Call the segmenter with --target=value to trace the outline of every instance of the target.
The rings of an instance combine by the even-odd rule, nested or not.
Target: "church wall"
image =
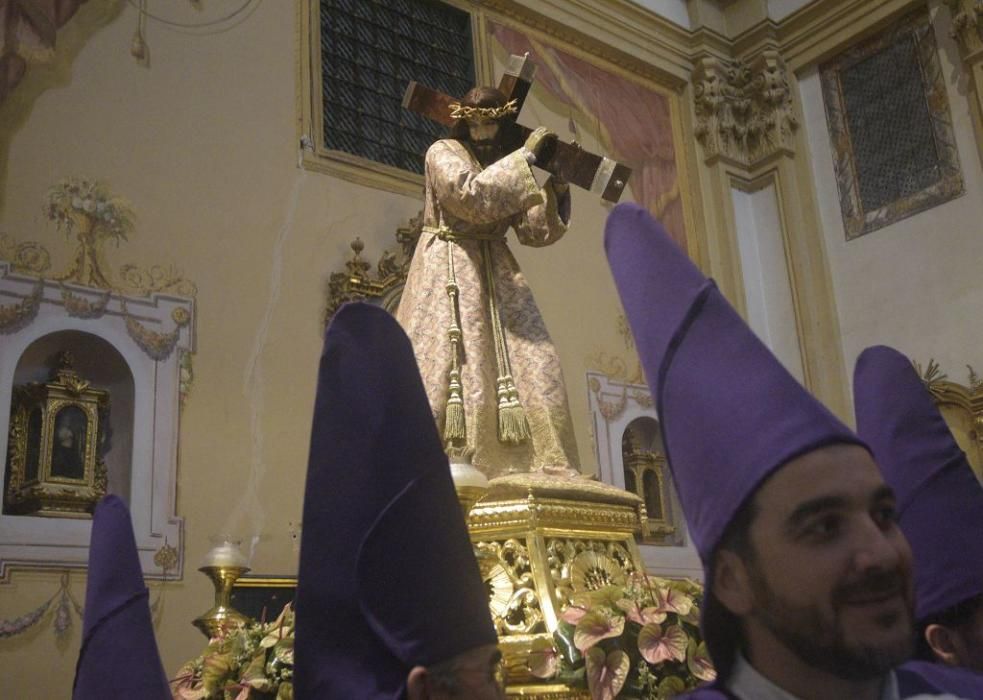
[[[979,262],[983,257],[983,242],[978,231],[983,212],[983,203],[978,195],[983,179],[967,93],[967,76],[949,33],[949,13],[936,7],[932,14],[965,188],[964,195],[847,242],[840,208],[818,69],[812,65],[799,73],[799,87],[824,238],[835,289],[845,363],[850,374],[859,353],[870,344],[885,343],[896,347],[925,366],[934,357],[953,381],[968,384],[966,365],[983,367],[983,355],[979,350],[983,337],[973,320],[983,304],[983,285],[979,273]]]
[[[151,585],[151,600],[162,591],[162,612],[157,633],[166,671],[171,674],[202,649],[205,639],[189,622],[212,604],[212,586],[197,570],[214,534],[228,532],[242,538],[247,553],[255,536],[252,570],[269,574],[295,573],[297,552],[290,530],[300,519],[327,276],[347,259],[349,241],[358,234],[375,251],[394,246],[394,230],[420,209],[420,200],[368,188],[297,168],[297,14],[278,3],[266,2],[231,30],[203,37],[168,31],[151,22],[147,31],[151,68],[139,67],[128,54],[137,16],[130,6],[82,47],[63,85],[44,90],[20,126],[4,122],[4,139],[9,141],[0,230],[16,240],[38,240],[52,252],[53,271],[66,268],[72,247],[42,214],[46,189],[65,176],[103,180],[136,211],[136,228],[128,241],[105,251],[112,272],[124,263],[174,265],[197,285],[197,350],[193,357],[194,382],[182,412],[176,511],[185,518],[185,580]],[[80,640],[81,620],[57,639],[50,619],[22,636],[0,641],[0,671],[8,697],[68,697]],[[34,608],[58,590],[59,573],[13,572],[10,584],[0,584],[0,609],[5,619]],[[84,603],[84,572],[71,573],[73,595]],[[25,81],[43,79],[40,73],[29,73]]]
[[[779,205],[774,184],[770,183],[760,188],[748,190],[731,189],[743,277],[748,324],[774,353],[794,377],[803,382],[801,350],[796,331],[795,312],[789,278]]]
[[[396,250],[395,231],[421,209],[421,198],[355,183],[299,166],[300,24],[298,13],[267,1],[229,30],[204,36],[170,31],[151,21],[146,30],[151,67],[140,66],[128,55],[138,16],[129,4],[86,41],[70,64],[32,68],[19,88],[39,95],[29,109],[13,101],[0,106],[0,168],[7,172],[0,196],[0,231],[16,241],[39,241],[52,253],[52,270],[65,270],[74,247],[42,213],[46,189],[67,176],[104,180],[113,193],[129,201],[137,217],[130,240],[105,249],[107,268],[115,273],[122,264],[174,266],[197,287],[194,380],[181,413],[176,512],[184,519],[184,580],[150,584],[152,600],[161,599],[158,640],[168,675],[201,650],[205,640],[189,621],[212,605],[212,585],[196,570],[216,533],[241,537],[255,574],[294,574],[296,569],[297,543],[327,277],[344,268],[355,235],[365,242],[364,258],[374,264],[384,249]],[[563,242],[546,249],[512,247],[531,284],[562,359],[584,472],[596,470],[588,411],[586,371],[615,356],[635,362],[618,331],[620,307],[602,252],[602,229],[607,210],[594,195],[578,191],[573,194],[574,223]],[[80,641],[81,620],[60,638],[50,618],[24,635],[0,640],[0,670],[6,691],[18,697],[67,697]],[[57,591],[61,572],[16,571],[0,587],[0,614],[6,619],[35,608]],[[546,124],[568,139],[569,114],[535,92],[522,119]],[[688,219],[698,194],[689,194],[684,151],[678,153]],[[84,572],[71,573],[71,593],[84,602]],[[79,14],[103,12],[111,0],[91,0]],[[598,149],[589,124],[582,125],[582,145]],[[675,101],[674,129],[686,120]],[[503,56],[489,53],[496,77]]]
[[[683,27],[691,27],[689,12],[686,0],[634,0],[638,4],[656,14]]]
[[[767,0],[767,11],[770,18],[776,21],[781,21],[796,11],[810,4],[814,0]]]

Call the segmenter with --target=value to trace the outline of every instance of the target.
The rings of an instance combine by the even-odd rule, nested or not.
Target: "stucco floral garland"
[[[21,634],[36,625],[44,619],[55,599],[60,598],[55,610],[54,629],[57,636],[62,637],[72,626],[72,609],[81,618],[83,614],[83,609],[71,592],[69,575],[67,573],[62,576],[59,588],[50,598],[33,610],[11,619],[0,619],[0,638],[8,638]]]
[[[18,330],[31,323],[39,310],[44,288],[44,280],[39,278],[31,294],[15,304],[7,305],[0,305],[0,333],[11,333]]]
[[[60,282],[61,296],[67,313],[71,316],[86,319],[92,319],[99,318],[105,313],[112,294],[112,290],[107,290],[98,301],[92,302],[80,296],[74,294],[70,291]]]
[[[129,313],[125,300],[121,299],[122,310],[125,320],[127,331],[133,341],[154,360],[162,361],[168,358],[176,346],[180,336],[181,328],[190,322],[190,317],[185,309],[179,308],[174,310],[172,317],[176,325],[173,331],[162,333],[152,330],[139,322],[134,316]]]
[[[52,596],[36,608],[11,619],[0,619],[0,640],[16,636],[27,631],[45,619],[54,601],[58,598],[58,603],[55,608],[53,626],[55,632],[58,637],[63,637],[71,628],[73,624],[72,611],[80,620],[84,618],[84,607],[79,604],[71,590],[70,578],[67,572],[62,576],[59,588]],[[162,598],[162,588],[150,606],[153,619],[157,620]]]

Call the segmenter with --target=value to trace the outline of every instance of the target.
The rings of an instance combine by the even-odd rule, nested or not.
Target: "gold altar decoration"
[[[398,254],[385,250],[377,262],[375,271],[370,271],[372,266],[361,257],[365,244],[357,236],[350,244],[353,256],[345,263],[346,271],[332,273],[329,277],[324,319],[326,325],[342,303],[350,301],[365,300],[378,304],[391,313],[396,311],[416,243],[422,231],[422,211],[404,226],[397,228],[395,236],[399,249]]]
[[[983,480],[983,381],[972,367],[967,365],[968,375],[968,385],[963,385],[949,380],[934,360],[930,359],[924,371],[917,362],[915,366],[936,402],[958,445],[966,454],[969,462],[977,477]]]
[[[539,679],[531,673],[528,662],[533,645],[552,644],[552,634],[557,628],[560,615],[574,594],[624,582],[629,573],[645,570],[634,537],[645,529],[644,506],[639,496],[590,479],[565,479],[534,473],[503,476],[490,481],[488,493],[471,509],[468,522],[482,575],[489,592],[491,612],[507,667],[508,696],[556,700],[590,698],[586,691]]]
[[[10,476],[4,496],[5,510],[10,513],[62,517],[88,517],[98,501],[107,491],[107,470],[100,454],[100,444],[105,435],[105,423],[109,408],[109,395],[107,391],[95,389],[75,371],[71,354],[63,351],[48,383],[31,383],[14,387],[9,438],[8,472]]]
[[[642,540],[646,543],[662,544],[667,536],[674,534],[676,530],[669,515],[669,494],[666,484],[666,472],[669,466],[663,453],[644,449],[641,445],[638,434],[629,426],[622,439],[622,449],[624,464],[626,489],[638,495],[644,502],[647,519],[648,536]]]

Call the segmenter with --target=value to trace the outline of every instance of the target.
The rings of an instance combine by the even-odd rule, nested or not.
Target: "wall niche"
[[[0,452],[4,457],[4,485],[9,480],[11,409],[15,387],[50,381],[53,359],[60,351],[70,350],[78,377],[109,396],[105,435],[99,450],[105,465],[106,491],[120,496],[130,507],[141,564],[146,578],[183,577],[183,519],[176,515],[176,476],[180,401],[190,376],[189,358],[194,342],[194,298],[167,293],[129,293],[120,289],[46,279],[0,260]],[[18,514],[6,508],[0,514],[0,582],[7,581],[12,569],[52,569],[83,568],[87,565],[91,520],[85,513],[70,517],[48,517],[36,513]],[[58,425],[50,424],[49,437]]]

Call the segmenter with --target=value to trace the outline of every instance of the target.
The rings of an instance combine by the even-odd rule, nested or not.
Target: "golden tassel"
[[[466,439],[466,428],[463,398],[461,393],[460,374],[458,370],[452,369],[450,373],[448,398],[445,411],[445,422],[443,434],[445,442],[460,441]]]
[[[451,304],[451,324],[447,332],[451,348],[451,367],[448,378],[448,395],[445,411],[445,419],[443,435],[446,445],[457,445],[466,441],[466,424],[459,364],[460,347],[462,339],[462,332],[458,322],[459,315],[458,298],[459,293],[453,261],[453,244],[449,239],[447,243],[448,265],[448,280],[445,288]]]
[[[497,383],[498,415],[498,438],[500,442],[517,445],[531,438],[527,417],[518,397],[518,392],[511,374],[510,360],[498,308],[496,288],[493,274],[490,242],[486,240],[482,242],[483,261],[489,296],[489,308],[495,345],[498,374]]]

